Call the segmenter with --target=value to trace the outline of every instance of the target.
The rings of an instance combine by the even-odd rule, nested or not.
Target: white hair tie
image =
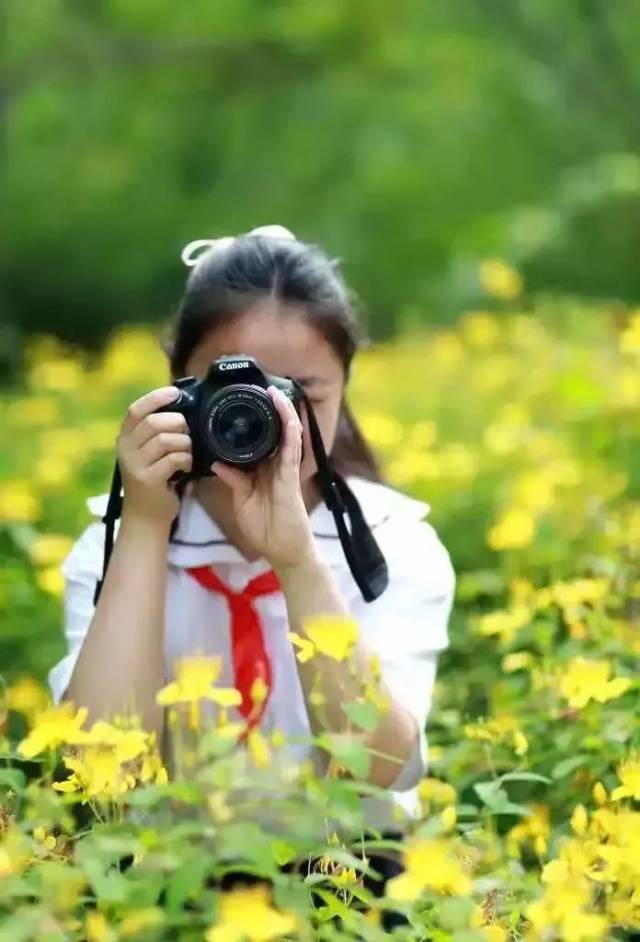
[[[180,258],[187,267],[193,267],[198,264],[201,258],[211,250],[218,250],[233,242],[234,237],[223,237],[215,239],[200,239],[189,242],[182,250]],[[194,256],[194,252],[199,254]]]
[[[188,267],[195,267],[203,256],[212,251],[219,251],[225,248],[235,240],[236,236],[227,236],[214,239],[200,239],[191,241],[182,249],[180,257],[183,263]],[[295,235],[285,227],[277,224],[256,227],[246,234],[247,236],[257,235],[274,238],[287,239],[296,241]]]

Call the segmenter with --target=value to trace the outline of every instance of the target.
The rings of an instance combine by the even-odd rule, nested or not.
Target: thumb
[[[241,503],[245,503],[249,498],[251,494],[253,486],[251,474],[243,471],[219,461],[212,463],[211,469],[218,478],[229,487],[233,494],[235,500]]]

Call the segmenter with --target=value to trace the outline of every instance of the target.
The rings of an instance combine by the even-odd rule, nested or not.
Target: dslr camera
[[[157,411],[182,413],[186,420],[192,441],[193,462],[191,472],[177,472],[171,480],[183,482],[211,475],[211,464],[217,460],[249,470],[255,468],[259,462],[275,453],[281,437],[281,420],[267,391],[267,386],[274,385],[291,400],[300,416],[300,397],[292,380],[267,374],[261,370],[254,358],[247,356],[221,356],[212,363],[204,379],[198,380],[192,376],[179,379],[173,383],[179,390],[178,399]]]

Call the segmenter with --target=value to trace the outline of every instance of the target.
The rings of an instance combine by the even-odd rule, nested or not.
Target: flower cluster
[[[10,615],[3,624],[4,678],[0,687],[0,937],[104,942],[207,939],[211,942],[282,939],[386,939],[385,913],[399,910],[409,921],[401,938],[442,942],[623,942],[640,932],[640,642],[638,631],[640,588],[640,312],[552,298],[522,305],[523,279],[502,259],[486,259],[478,279],[500,309],[468,312],[454,325],[362,351],[354,367],[350,400],[390,482],[426,501],[459,573],[450,649],[442,655],[429,728],[429,773],[418,786],[419,817],[395,822],[406,838],[376,842],[367,831],[363,799],[382,798],[367,779],[367,735],[388,707],[379,682],[385,666],[373,659],[358,698],[346,706],[345,733],[289,742],[281,731],[249,727],[239,711],[239,691],[218,685],[222,665],[209,657],[185,657],[157,697],[167,719],[162,743],[130,717],[93,720],[70,702],[53,706],[38,680],[58,655],[65,556],[87,520],[81,498],[106,489],[120,417],[131,399],[166,381],[166,366],[152,333],[142,327],[118,332],[99,355],[90,356],[45,337],[33,340],[28,351],[24,386],[4,401],[0,429],[13,448],[0,469],[0,604]],[[289,637],[302,671],[314,657],[351,663],[358,636],[356,622],[317,617]],[[370,863],[379,850],[403,861],[404,870],[375,895]],[[268,692],[259,681],[250,694],[258,712]],[[235,867],[254,878],[252,885],[233,885]],[[319,717],[326,707],[319,689],[310,694]]]

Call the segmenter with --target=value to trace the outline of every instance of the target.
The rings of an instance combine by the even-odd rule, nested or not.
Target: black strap
[[[386,562],[361,509],[359,502],[343,477],[334,470],[326,453],[314,413],[303,387],[294,380],[295,387],[306,408],[312,447],[316,461],[321,492],[326,505],[333,515],[341,545],[351,572],[366,603],[373,601],[383,593],[388,584],[388,572]],[[349,520],[350,529],[347,528],[345,517]]]
[[[341,545],[351,572],[365,601],[372,602],[383,593],[388,584],[388,572],[386,562],[365,519],[358,501],[344,479],[332,467],[326,452],[312,407],[302,386],[294,380],[295,387],[306,408],[312,447],[316,461],[321,492],[324,502],[333,515]],[[94,594],[94,605],[97,605],[113,549],[115,525],[122,512],[122,479],[119,465],[116,459],[106,512],[102,520],[105,525],[105,537],[102,578],[97,582]],[[348,518],[350,528],[346,527]]]
[[[106,511],[102,521],[105,525],[105,537],[102,578],[97,582],[94,594],[94,605],[96,605],[104,582],[113,547],[116,520],[121,516],[122,504],[122,479],[119,464],[116,459],[114,467]]]

